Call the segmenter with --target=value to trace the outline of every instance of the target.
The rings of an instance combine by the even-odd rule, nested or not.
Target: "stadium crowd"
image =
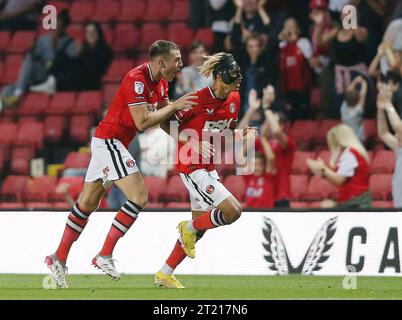
[[[202,77],[197,67],[202,64],[204,55],[222,51],[231,52],[239,63],[243,77],[240,90],[242,96],[239,127],[256,126],[260,132],[255,147],[255,171],[247,176],[236,175],[236,165],[226,163],[218,164],[217,168],[229,190],[248,208],[309,208],[348,207],[361,208],[402,207],[402,123],[400,119],[402,112],[402,0],[300,0],[296,1],[262,0],[88,0],[80,1],[0,0],[0,208],[67,208],[72,205],[80,192],[89,159],[88,144],[92,131],[107,108],[122,78],[129,69],[148,60],[146,49],[156,39],[174,40],[181,47],[185,66],[170,85],[169,95],[172,100],[186,93],[211,85],[211,79]],[[159,127],[142,133],[129,146],[149,190],[149,208],[190,208],[187,192],[178,177],[173,164],[174,144]],[[58,10],[57,30],[43,30],[41,12],[44,4],[54,4]],[[348,4],[355,5],[357,14],[357,27],[352,29],[342,28],[343,15],[342,8]],[[114,185],[108,191],[108,197],[101,207],[117,209],[127,200]],[[45,166],[38,178],[29,162],[34,158],[42,158]]]

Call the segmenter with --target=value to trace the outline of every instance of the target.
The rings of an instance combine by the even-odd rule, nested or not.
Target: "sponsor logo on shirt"
[[[235,103],[231,103],[229,106],[229,109],[230,113],[235,113],[236,111],[236,104]]]
[[[213,115],[214,111],[213,107],[212,109],[206,109],[206,110],[208,114],[209,115]]]
[[[203,130],[209,131],[212,130],[222,130],[230,128],[230,124],[232,123],[233,119],[234,118],[232,118],[228,119],[215,121],[206,121]]]

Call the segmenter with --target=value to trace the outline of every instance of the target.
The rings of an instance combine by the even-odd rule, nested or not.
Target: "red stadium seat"
[[[231,176],[227,176],[224,182],[225,187],[229,190],[238,201],[243,201],[245,198],[245,187],[244,180],[242,176],[238,176],[232,175]]]
[[[10,163],[10,168],[12,173],[15,174],[28,175],[30,171],[30,160],[34,157],[35,151],[33,146],[28,145],[26,146],[19,146],[13,147],[11,150]]]
[[[102,89],[103,102],[106,107],[108,107],[111,103],[120,85],[119,84],[115,84],[111,83],[109,84],[105,84]]]
[[[305,200],[316,201],[326,199],[334,199],[336,195],[337,191],[335,187],[328,182],[322,178],[318,176],[313,176],[309,181],[307,188],[307,192],[305,193],[303,197]]]
[[[43,148],[44,132],[44,122],[25,122],[24,124],[19,126],[16,142],[15,140],[14,145],[31,145],[40,150],[44,149]]]
[[[212,31],[211,28],[202,28],[197,30],[195,34],[194,39],[200,41],[204,43],[207,48],[212,48],[212,47],[214,43],[214,36]]]
[[[189,1],[187,0],[174,0],[173,4],[173,8],[171,12],[168,16],[168,20],[175,21],[187,21],[189,18]]]
[[[0,123],[0,133],[1,131],[0,138],[0,144],[8,145],[15,141],[17,137],[18,129],[18,128],[17,124],[13,123]]]
[[[186,209],[190,211],[191,210],[191,206],[190,202],[168,202],[165,207],[165,208],[170,209]]]
[[[92,17],[95,11],[95,2],[91,1],[74,1],[71,6],[69,13],[73,22],[82,22],[89,21]]]
[[[144,16],[147,4],[148,1],[142,0],[122,0],[121,3],[121,8],[120,13],[117,17],[118,22],[119,21],[125,21],[129,22],[138,21],[142,20],[143,16]]]
[[[8,147],[0,144],[0,172],[3,172],[5,165],[5,164],[8,159]]]
[[[51,191],[55,189],[56,183],[56,177],[52,176],[43,176],[39,177],[35,177],[27,182],[24,190],[22,193],[22,197],[23,201],[28,202],[44,202],[48,200],[48,197]]]
[[[372,174],[370,177],[370,189],[372,193],[372,196],[373,200],[389,200],[391,197],[391,187],[392,175],[390,174]]]
[[[36,31],[18,31],[14,33],[14,34],[9,45],[6,49],[7,52],[12,53],[24,53],[29,50],[33,46],[36,35]]]
[[[174,41],[175,43],[181,47],[188,47],[193,40],[193,29],[188,28],[186,24],[184,23],[172,23],[168,25],[168,38],[170,41]]]
[[[148,4],[143,17],[142,18],[143,21],[162,21],[167,19],[170,14],[172,10],[172,4],[170,0],[151,0],[153,1],[148,1]],[[164,37],[160,38],[163,39]]]
[[[24,209],[24,203],[20,202],[0,202],[0,208],[3,209]]]
[[[185,202],[189,200],[188,191],[184,184],[179,176],[174,176],[169,179],[169,180],[166,186],[166,188],[160,197],[161,200],[167,202],[174,201]]]
[[[113,60],[106,74],[103,78],[104,83],[105,82],[120,82],[123,78],[128,72],[130,70],[134,67],[133,62],[132,60],[126,59],[119,59],[117,60]]]
[[[68,184],[69,186],[68,192],[71,198],[75,200],[79,198],[78,197],[82,190],[84,182],[84,177],[80,176],[72,176],[70,177],[61,177],[57,182],[57,184],[51,192],[50,191],[49,197],[49,201],[54,202],[62,202],[65,200],[64,195],[57,193],[56,190],[60,185],[64,184]]]
[[[315,158],[315,154],[314,152],[300,151],[296,151],[295,153],[294,160],[292,164],[292,174],[303,175],[311,173],[307,165],[307,159],[313,159]]]
[[[391,201],[372,201],[372,207],[375,208],[394,208],[393,202]]]
[[[71,207],[67,202],[63,201],[58,201],[60,202],[56,202],[52,203],[52,208],[54,209],[65,210],[69,210]]]
[[[158,202],[162,194],[166,189],[166,185],[167,181],[165,178],[150,176],[144,176],[144,183],[148,191],[148,195],[150,203],[151,202]]]
[[[309,148],[313,139],[317,134],[318,130],[319,122],[314,120],[296,120],[290,129],[289,134],[296,142],[299,148],[305,150]]]
[[[21,201],[21,196],[29,178],[28,176],[14,175],[8,175],[5,179],[3,184],[1,188],[1,196],[2,200],[11,201],[17,201],[17,202]]]
[[[164,207],[164,203],[158,202],[149,202],[146,207],[146,209],[163,209]]]
[[[152,23],[144,23],[140,31],[141,37],[140,35],[141,40],[140,49],[143,50],[147,50],[150,45],[154,42],[159,39],[166,39],[167,37],[167,32],[166,28],[162,27],[162,25],[158,23],[150,22]]]
[[[376,120],[374,119],[364,119],[363,122],[364,129],[365,135],[365,140],[368,141],[373,140],[377,140],[377,131]]]
[[[99,22],[109,22],[113,20],[119,15],[120,9],[120,2],[115,0],[97,0],[96,5],[95,13],[92,15],[91,20]]]
[[[114,51],[121,52],[128,50],[135,50],[140,42],[140,34],[138,30],[134,26],[132,23],[121,23],[116,25],[115,30],[115,36],[114,43],[112,47]]]
[[[87,168],[89,164],[90,160],[90,154],[79,152],[69,152],[64,162],[64,169],[73,168]]]
[[[307,175],[291,175],[290,180],[291,178],[291,186],[292,200],[297,201],[298,201],[303,198],[303,196],[307,189],[308,185],[308,180],[309,180]]]
[[[76,103],[70,111],[74,114],[89,114],[93,113],[100,114],[102,109],[102,95],[101,91],[83,91],[78,94],[78,95]]]
[[[69,135],[71,140],[78,143],[87,143],[89,139],[89,132],[91,127],[93,123],[93,116],[87,115],[73,115],[70,120],[70,124]]]
[[[48,5],[52,5],[56,7],[57,11],[59,12],[63,10],[68,10],[70,7],[70,2],[64,1],[48,1],[47,3]]]
[[[11,35],[12,35],[10,31],[0,31],[0,51],[2,52],[6,50],[10,43],[11,39]]]
[[[23,61],[23,55],[17,54],[6,55],[5,68],[2,80],[1,78],[2,83],[12,83],[16,82],[21,65]]]
[[[308,206],[309,208],[316,209],[320,209],[321,207],[321,201],[313,201],[309,203]]]
[[[335,126],[341,123],[341,121],[340,120],[330,119],[326,119],[322,120],[318,128],[318,131],[314,139],[313,139],[316,144],[325,144],[326,146],[326,137],[329,130]]]
[[[49,209],[53,208],[52,204],[47,202],[41,202],[37,201],[39,202],[26,202],[25,204],[25,208],[28,209],[34,210],[45,209]]]
[[[374,173],[393,173],[395,166],[395,162],[396,160],[394,151],[386,150],[380,150],[375,153],[373,160],[371,164],[371,172]]]
[[[102,29],[104,34],[105,39],[108,45],[113,48],[113,44],[115,37],[115,32],[113,28],[107,23],[102,23],[101,26]]]
[[[301,202],[295,201],[291,201],[290,203],[290,207],[293,209],[304,209],[308,208],[308,202]]]
[[[52,142],[56,142],[61,140],[63,136],[63,133],[66,127],[66,120],[64,116],[60,115],[48,115],[50,116],[46,116],[44,123],[44,137],[46,141]]]
[[[75,41],[79,43],[83,42],[85,36],[85,32],[83,27],[82,24],[78,23],[76,24],[72,24],[67,27],[67,32]]]
[[[18,114],[21,116],[22,115],[39,115],[45,111],[48,108],[50,99],[48,94],[42,93],[28,93],[24,98],[18,110]]]
[[[52,98],[50,103],[49,108],[46,112],[46,114],[65,114],[69,113],[71,109],[72,109],[76,102],[76,93],[74,92],[59,92],[55,94],[54,94]]]

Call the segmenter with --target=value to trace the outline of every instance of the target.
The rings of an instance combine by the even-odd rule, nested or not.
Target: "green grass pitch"
[[[0,279],[0,299],[143,299],[147,300],[170,299],[184,300],[197,299],[223,299],[227,300],[238,299],[332,299],[402,299],[402,277],[357,277],[357,288],[347,290],[343,288],[343,277],[303,276],[296,275],[284,276],[210,276],[178,275],[179,280],[188,288],[183,290],[161,289],[153,286],[153,275],[124,275],[122,279],[116,282],[105,276],[99,275],[70,275],[66,277],[69,284],[69,289],[62,290],[43,289],[42,284],[45,275],[27,275],[1,274]]]

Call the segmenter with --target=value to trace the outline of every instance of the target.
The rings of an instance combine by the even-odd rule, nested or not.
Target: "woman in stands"
[[[377,121],[378,135],[388,147],[395,151],[396,155],[396,161],[392,184],[392,193],[394,205],[395,208],[402,208],[402,190],[401,186],[402,180],[402,122],[392,103],[392,93],[393,91],[391,86],[380,83],[379,86],[379,92],[377,98]],[[386,118],[387,116],[395,134],[392,134],[389,129]]]
[[[83,44],[78,47],[77,57],[70,57],[62,52],[57,52],[55,60],[50,70],[50,75],[45,82],[35,86],[31,86],[30,90],[36,92],[44,92],[52,94],[56,91],[73,91],[96,90],[101,89],[101,81],[103,76],[107,70],[112,58],[112,52],[106,41],[100,24],[95,22],[89,22],[85,28],[85,36]]]
[[[339,124],[331,129],[327,134],[327,140],[328,146],[331,152],[330,164],[328,167],[321,158],[316,160],[308,159],[307,163],[313,174],[318,175],[337,187],[339,195],[338,204],[339,208],[371,208],[371,195],[369,191],[369,160],[367,152],[351,128],[344,124]]]

